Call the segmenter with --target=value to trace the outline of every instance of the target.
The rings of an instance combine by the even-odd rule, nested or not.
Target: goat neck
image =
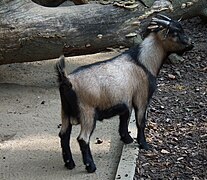
[[[139,59],[140,63],[144,65],[152,75],[157,76],[161,67],[166,56],[166,54],[162,45],[162,44],[161,40],[157,37],[155,33],[150,33],[144,40],[140,45],[140,54]]]

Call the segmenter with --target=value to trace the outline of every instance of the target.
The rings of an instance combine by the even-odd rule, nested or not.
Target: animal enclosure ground
[[[105,173],[115,173],[111,166],[113,166],[115,155],[119,157],[121,145],[117,131],[115,127],[117,120],[112,124],[107,120],[96,129],[95,133],[101,132],[104,134],[98,136],[94,133],[94,139],[92,143],[94,147],[93,151],[98,169],[97,174],[89,175],[85,171],[80,154],[79,147],[73,151],[76,160],[77,166],[73,171],[66,170],[63,165],[58,135],[59,130],[57,126],[60,122],[60,104],[58,90],[49,88],[49,86],[54,87],[56,76],[54,72],[54,61],[50,61],[8,65],[0,66],[0,82],[6,83],[10,80],[11,83],[16,83],[21,85],[0,84],[0,179],[65,179],[71,177],[78,179],[81,175],[85,179],[107,179],[108,175]],[[152,146],[153,151],[140,151],[137,163],[137,171],[134,179],[207,179],[206,171],[207,161],[206,157],[207,141],[207,125],[206,118],[207,114],[206,110],[207,102],[206,94],[207,86],[206,76],[207,68],[207,25],[200,22],[199,18],[195,18],[184,22],[184,26],[196,44],[194,49],[184,54],[184,61],[176,64],[165,64],[158,78],[158,88],[149,108],[147,133],[147,139]],[[105,141],[101,144],[96,144],[96,136]],[[76,142],[76,136],[74,136],[72,145]],[[87,59],[85,55],[83,59],[90,61],[91,57]],[[115,149],[113,154],[109,153],[111,149]],[[108,158],[111,163],[103,162]],[[25,83],[30,85],[25,87]],[[111,131],[102,131],[102,129]]]
[[[77,167],[70,171],[64,167],[61,152],[60,141],[58,136],[61,121],[60,114],[60,99],[58,89],[56,86],[57,76],[54,67],[58,59],[45,61],[29,63],[4,65],[0,66],[0,155],[0,180],[31,180],[58,180],[62,179],[79,180],[91,180],[98,179],[111,180],[115,176],[117,167],[120,157],[123,144],[119,139],[118,130],[118,118],[116,118],[102,122],[98,122],[90,143],[92,151],[97,167],[97,172],[91,174],[87,173],[83,164],[80,149],[76,139],[80,130],[79,126],[73,127],[71,142],[71,148],[73,153],[73,157]],[[90,63],[98,60],[102,60],[114,56],[114,53],[100,53],[93,55],[67,58],[67,69],[70,73],[74,68],[83,64]],[[97,138],[100,138],[103,142],[98,144]]]
[[[134,180],[139,179],[193,179],[195,180],[207,178],[207,173],[206,169],[207,165],[207,87],[207,24],[205,24],[198,18],[184,21],[183,26],[195,43],[194,49],[184,54],[182,62],[171,64],[165,64],[160,73],[158,80],[158,88],[149,107],[148,115],[147,140],[152,145],[152,149],[148,151],[141,150],[138,157],[136,172]]]

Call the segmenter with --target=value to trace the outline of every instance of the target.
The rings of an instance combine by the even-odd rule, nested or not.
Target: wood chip
[[[169,154],[170,152],[164,149],[163,150],[162,148],[161,153],[165,154]]]
[[[173,79],[173,80],[176,79],[176,76],[171,74],[168,74],[168,78]]]

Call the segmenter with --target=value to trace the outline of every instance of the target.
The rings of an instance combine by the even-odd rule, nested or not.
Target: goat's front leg
[[[121,137],[121,140],[126,144],[132,143],[133,142],[133,138],[129,135],[128,126],[129,120],[131,113],[131,112],[128,108],[118,117],[120,118],[119,133]]]
[[[140,109],[134,108],[135,109],[135,113],[136,123],[138,129],[137,138],[138,143],[140,147],[140,149],[144,149],[147,150],[149,149],[148,145],[146,141],[145,132],[144,132],[146,124],[146,113],[147,107],[143,108],[138,108]]]
[[[62,109],[62,121],[61,132],[60,130],[59,136],[61,140],[62,153],[63,159],[65,163],[65,167],[67,167],[69,169],[73,169],[75,166],[75,164],[73,160],[71,151],[70,146],[70,136],[72,128],[72,126],[70,122],[69,121],[69,117],[66,116]]]
[[[79,135],[77,139],[79,143],[80,149],[82,153],[83,161],[86,167],[87,172],[91,173],[95,172],[96,168],[95,164],[94,163],[90,148],[89,144],[91,135],[92,135],[93,131],[95,127],[95,120],[93,114],[94,113],[87,112],[87,113],[81,121],[81,130]]]

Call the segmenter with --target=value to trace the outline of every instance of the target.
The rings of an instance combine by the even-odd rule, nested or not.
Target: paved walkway
[[[118,118],[114,118],[98,123],[91,140],[91,146],[93,155],[97,168],[96,173],[90,174],[87,173],[83,164],[81,154],[76,139],[79,132],[79,126],[74,126],[72,136],[71,146],[76,166],[74,170],[67,170],[63,164],[59,139],[58,134],[59,130],[58,125],[60,122],[60,102],[58,89],[54,87],[56,83],[56,76],[54,72],[55,59],[50,61],[46,61],[30,63],[0,66],[0,156],[0,180],[28,180],[32,179],[57,180],[65,179],[76,180],[94,180],[98,179],[103,180],[110,180],[121,177],[127,179],[132,179],[135,160],[134,152],[129,151],[134,145],[125,146],[124,149],[125,154],[121,160],[118,172],[117,171],[123,146],[118,134],[118,126],[119,122]],[[70,64],[69,71],[86,62],[92,62],[110,57],[116,54],[100,54],[92,56],[84,56],[76,58],[68,58]],[[96,143],[96,138],[102,139],[104,143],[98,144]],[[133,156],[128,156],[128,154],[133,154]]]

